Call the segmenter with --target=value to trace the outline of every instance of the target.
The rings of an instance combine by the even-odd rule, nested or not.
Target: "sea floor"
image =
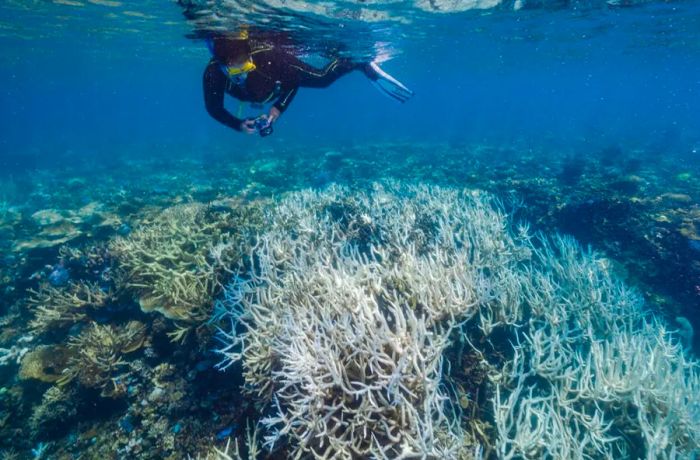
[[[513,221],[528,222],[534,231],[567,233],[609,258],[617,275],[642,293],[649,308],[677,327],[700,326],[700,166],[685,157],[627,150],[615,146],[574,156],[520,146],[386,143],[327,148],[277,150],[234,158],[222,154],[195,158],[116,158],[107,162],[79,160],[70,167],[26,171],[0,177],[0,447],[0,458],[118,458],[173,459],[206,454],[212,445],[225,445],[227,439],[244,435],[247,418],[258,410],[252,400],[241,395],[241,368],[234,365],[225,372],[215,369],[215,325],[209,321],[213,302],[231,273],[222,268],[247,255],[236,250],[253,236],[266,204],[288,192],[334,184],[364,189],[375,182],[419,183],[486,191],[496,195]],[[145,248],[175,256],[166,264],[155,256],[151,263],[164,265],[174,278],[189,280],[201,290],[191,293],[177,284],[155,287],[163,273],[137,271],[133,255]],[[220,244],[215,263],[203,247],[208,243]],[[692,349],[700,349],[697,336]]]

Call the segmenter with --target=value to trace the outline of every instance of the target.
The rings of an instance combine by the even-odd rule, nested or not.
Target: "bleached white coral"
[[[20,363],[23,357],[30,349],[27,347],[23,347],[15,345],[9,348],[0,348],[0,366],[8,365],[13,363],[18,364]]]
[[[438,197],[426,188],[411,189],[415,202],[400,203],[394,194],[379,188],[372,195],[354,196],[335,188],[323,194],[304,192],[287,197],[276,209],[269,226],[251,259],[258,261],[251,277],[238,280],[227,289],[228,297],[218,305],[218,312],[232,321],[232,328],[222,333],[224,366],[243,359],[245,380],[251,392],[266,400],[275,413],[260,422],[266,427],[265,445],[270,449],[283,440],[291,446],[292,456],[310,454],[317,458],[395,458],[418,456],[457,458],[466,456],[465,436],[441,386],[443,357],[452,330],[477,311],[478,304],[494,301],[493,289],[479,273],[488,260],[489,266],[507,265],[503,252],[514,244],[511,239],[500,240],[505,217],[485,203],[490,198],[446,192]],[[459,208],[463,213],[449,211],[452,202],[468,200],[473,206]],[[477,238],[489,239],[488,250],[476,254]],[[447,234],[460,235],[459,241]]]
[[[334,186],[323,192],[305,191],[290,194],[269,211],[265,228],[249,258],[253,267],[233,280],[216,309],[216,320],[229,320],[220,335],[223,368],[242,360],[247,390],[265,403],[269,415],[260,421],[266,448],[283,447],[291,458],[470,458],[483,449],[467,432],[450,394],[445,351],[455,337],[471,345],[490,371],[494,432],[481,442],[500,458],[671,458],[689,455],[700,446],[700,388],[696,364],[688,360],[657,319],[645,314],[640,296],[613,278],[606,260],[565,238],[533,238],[525,226],[513,226],[494,199],[484,193],[389,185],[358,194]]]
[[[544,242],[538,250],[531,282],[521,285],[531,311],[527,327],[518,333],[525,340],[517,345],[510,373],[498,386],[494,406],[498,431],[498,450],[500,458],[681,458],[698,451],[700,444],[700,383],[697,363],[688,361],[679,343],[675,342],[662,324],[644,311],[641,297],[614,279],[608,271],[606,260],[588,252],[582,252],[573,240],[557,238],[550,242]],[[505,387],[511,388],[507,400],[502,394]]]

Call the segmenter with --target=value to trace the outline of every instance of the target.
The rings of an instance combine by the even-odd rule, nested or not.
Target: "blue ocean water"
[[[175,155],[215,146],[235,151],[290,142],[301,144],[366,140],[502,140],[522,138],[534,143],[546,140],[564,146],[595,146],[616,143],[638,146],[674,141],[674,147],[689,152],[698,145],[698,85],[700,14],[697,2],[644,2],[614,5],[603,2],[537,2],[516,11],[502,3],[491,8],[451,13],[445,9],[462,2],[448,2],[434,11],[388,2],[374,2],[366,7],[383,13],[393,20],[369,22],[348,19],[364,5],[340,1],[328,15],[312,15],[301,1],[285,10],[284,3],[258,15],[274,24],[274,15],[284,15],[284,28],[303,28],[297,36],[319,49],[330,43],[342,43],[350,53],[367,53],[371,46],[394,56],[384,67],[417,92],[410,104],[398,105],[380,96],[357,72],[326,90],[303,90],[279,125],[275,137],[264,141],[237,135],[211,121],[202,107],[201,74],[210,56],[202,40],[185,38],[196,28],[186,22],[180,7],[170,2],[7,2],[0,9],[2,24],[2,146],[5,153],[52,156],[68,150],[89,156],[166,150]],[[231,12],[233,24],[261,19],[243,13],[257,3],[242,3]]]
[[[0,9],[0,458],[150,458],[320,458],[325,447],[341,458],[398,458],[405,451],[418,458],[568,458],[574,445],[581,458],[695,458],[700,450],[700,380],[696,359],[700,346],[700,131],[700,2],[693,0],[327,0],[3,0]],[[202,75],[212,56],[205,40],[225,33],[272,41],[317,68],[338,57],[362,63],[374,61],[416,93],[403,105],[378,92],[362,72],[352,72],[324,89],[301,88],[268,137],[239,133],[215,121],[205,110]],[[227,95],[226,108],[235,114],[239,104]],[[340,365],[325,367],[337,353]]]

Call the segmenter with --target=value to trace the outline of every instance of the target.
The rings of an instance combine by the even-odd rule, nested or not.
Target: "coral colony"
[[[426,187],[377,187],[365,195],[334,187],[324,192],[298,192],[280,201],[270,212],[265,230],[250,253],[251,268],[234,279],[216,306],[215,317],[225,320],[219,335],[222,369],[242,361],[246,391],[265,407],[250,440],[250,459],[261,449],[285,449],[290,458],[469,458],[496,455],[500,458],[677,458],[689,455],[700,447],[700,381],[696,363],[685,358],[681,347],[660,321],[644,311],[640,296],[613,278],[606,260],[565,238],[530,235],[526,226],[513,224],[489,195]],[[490,385],[490,395],[459,394],[471,373],[482,373]],[[460,374],[455,368],[462,358],[459,353],[478,356],[478,365]],[[218,458],[240,457],[238,446],[217,453]],[[469,413],[468,406],[477,403],[489,404]]]

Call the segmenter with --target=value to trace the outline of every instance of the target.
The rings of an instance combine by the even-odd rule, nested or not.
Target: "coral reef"
[[[63,372],[67,367],[71,354],[67,348],[59,345],[40,345],[25,355],[21,362],[18,377],[23,380],[32,379],[48,383],[52,383],[60,381],[63,376]]]
[[[123,355],[138,350],[143,345],[145,337],[145,326],[137,321],[132,321],[120,328],[114,328],[93,323],[79,335],[70,339],[68,349],[72,352],[62,376],[58,383],[63,385],[73,379],[77,379],[80,384],[86,387],[100,389],[102,396],[116,397],[126,391],[124,385],[119,382],[124,380],[128,371],[128,363],[122,359]]]
[[[34,407],[31,415],[30,422],[34,435],[39,436],[44,435],[52,430],[58,429],[64,424],[70,423],[78,415],[78,403],[79,399],[76,388],[68,388],[64,386],[52,386],[44,393],[40,404]]]
[[[15,345],[9,348],[0,348],[0,366],[8,365],[14,362],[17,364],[19,364],[24,356],[29,350],[29,348]]]
[[[82,282],[72,282],[64,288],[55,287],[48,284],[42,284],[38,291],[30,291],[31,296],[28,301],[35,313],[34,317],[30,323],[30,329],[35,333],[40,334],[68,327],[87,318],[88,309],[101,308],[110,298],[111,294],[96,283]]]
[[[505,232],[506,216],[490,205],[490,198],[482,194],[435,193],[424,188],[406,190],[411,199],[399,200],[395,191],[378,188],[370,195],[351,195],[343,189],[332,188],[325,193],[303,192],[294,194],[278,204],[258,245],[257,264],[249,280],[239,278],[227,290],[227,297],[217,305],[217,315],[230,319],[234,327],[220,337],[226,345],[219,351],[226,356],[223,367],[243,359],[247,388],[277,411],[260,422],[268,429],[264,444],[271,449],[281,440],[289,446],[291,456],[392,458],[416,456],[443,458],[467,458],[478,445],[467,436],[456,413],[460,410],[442,389],[443,355],[450,342],[449,337],[484,304],[491,307],[490,317],[509,324],[518,320],[517,311],[496,307],[499,302],[508,307],[510,293],[505,289],[496,296],[483,278],[484,269],[503,284],[514,271],[507,269],[529,255]]]
[[[228,150],[200,158],[128,158],[111,163],[87,161],[0,179],[0,450],[11,457],[31,458],[35,451],[47,458],[181,458],[209,452],[212,458],[283,458],[308,448],[320,454],[341,431],[334,412],[302,448],[303,423],[284,432],[284,420],[313,421],[316,407],[290,413],[299,404],[345,405],[355,412],[341,420],[358,423],[361,416],[379,425],[390,409],[371,405],[395,397],[408,417],[407,400],[419,414],[437,411],[434,449],[448,448],[458,436],[470,457],[567,457],[573,445],[587,458],[616,457],[689,457],[697,441],[695,400],[686,395],[698,389],[691,356],[699,347],[697,310],[700,281],[697,165],[670,150],[657,157],[622,147],[603,151],[537,148],[515,142],[506,146],[390,143],[295,147],[289,144],[232,157]],[[144,313],[133,299],[154,299],[155,278],[137,279],[153,268],[167,291],[171,279],[190,279],[210,269],[215,288],[191,297],[194,315],[172,320],[162,313]],[[220,284],[232,281],[221,302],[240,330],[219,322],[230,344],[245,337],[255,347],[228,350],[242,361],[222,373],[212,369],[210,312]],[[356,190],[388,177],[487,190],[500,197],[502,205],[480,192],[376,187],[368,195],[334,187],[322,193],[298,192],[270,205],[248,200],[341,181]],[[92,333],[114,343],[134,319],[143,325],[143,343],[139,349],[92,343],[89,357],[81,356],[79,343]],[[534,238],[517,220],[529,220],[538,231],[562,230],[606,253],[606,258],[582,250],[569,240]],[[113,252],[115,238],[159,256],[158,246],[170,250],[168,239],[183,242],[173,261]],[[351,400],[361,389],[346,382],[361,374],[354,362],[371,364],[363,407],[356,408]],[[274,321],[283,321],[269,342],[245,334],[245,327]],[[189,205],[198,208],[192,225],[170,229],[163,223]],[[364,345],[378,341],[380,362],[365,352],[348,355],[353,339]],[[628,299],[607,335],[610,302],[590,298]],[[198,230],[201,224],[212,232],[187,247],[181,234]],[[366,320],[385,323],[395,342],[382,341]],[[345,366],[326,379],[312,373],[338,360]],[[463,237],[481,221],[498,222],[478,236]],[[362,306],[356,319],[338,306],[356,301]],[[169,314],[167,293],[149,306]],[[300,361],[284,361],[282,353],[299,340],[303,346],[288,354]],[[349,430],[360,449],[368,448],[363,433]],[[638,288],[647,301],[617,282],[617,277]],[[397,371],[386,363],[416,357]],[[663,317],[680,330],[662,334]],[[129,277],[129,261],[146,268]],[[331,308],[315,304],[317,296],[333,300]],[[154,246],[138,240],[151,228]],[[414,353],[422,346],[439,348],[439,353]],[[306,366],[301,358],[317,357],[320,364]],[[429,378],[417,383],[412,374],[421,371]],[[326,324],[332,320],[347,327],[336,331]],[[294,379],[303,369],[315,380]],[[254,250],[247,237],[260,233]],[[381,448],[399,449],[383,438]],[[419,439],[409,427],[406,440]],[[463,211],[481,204],[484,212]]]
[[[496,388],[496,396],[493,401],[498,436],[496,449],[500,458],[671,458],[688,455],[700,449],[700,376],[696,362],[685,355],[679,342],[668,333],[665,325],[645,310],[640,296],[619,282],[611,275],[607,261],[591,253],[582,252],[576,243],[569,239],[556,239],[550,244],[544,241],[533,262],[538,268],[522,286],[525,302],[530,312],[527,323],[513,333],[516,337],[513,357]]]
[[[670,458],[700,450],[700,378],[696,363],[688,358],[660,321],[644,310],[639,295],[614,279],[606,260],[583,250],[569,238],[532,237],[526,226],[513,224],[487,194],[421,187],[389,186],[361,194],[333,187],[322,193],[303,191],[283,199],[268,216],[267,231],[260,236],[249,272],[238,274],[216,307],[216,318],[226,320],[220,334],[223,369],[241,361],[247,390],[266,406],[259,422],[264,431],[264,448],[294,458],[463,458],[496,455],[500,458]],[[444,365],[455,352],[447,349],[461,341],[482,361],[467,378]],[[466,416],[461,410],[476,389],[488,396],[493,411],[480,410]],[[468,382],[482,380],[485,388],[456,389]]]
[[[246,454],[243,453],[236,439],[232,445],[230,438],[227,442],[225,446],[221,449],[214,447],[213,446],[205,456],[198,455],[195,459],[200,460],[255,460],[259,458],[263,455],[257,446],[259,445],[257,437],[259,433],[257,430],[252,430],[249,426],[246,432],[245,443],[249,448]],[[189,455],[187,459],[191,459]]]
[[[219,212],[212,207],[198,203],[170,207],[155,217],[153,221],[132,232],[129,236],[116,238],[110,245],[110,249],[117,258],[124,277],[124,286],[136,292],[140,306],[145,312],[156,311],[171,319],[187,323],[200,323],[209,317],[212,299],[220,285],[220,277],[230,265],[240,257],[240,244],[247,219],[254,218],[253,214],[245,211],[239,212],[229,209]]]
[[[77,209],[68,209],[64,210],[54,209],[42,209],[34,212],[25,224],[35,229],[29,237],[16,241],[13,250],[17,252],[40,249],[55,248],[83,236],[89,236],[103,228],[117,228],[121,222],[120,218],[114,214],[104,211],[101,203],[91,202]]]

